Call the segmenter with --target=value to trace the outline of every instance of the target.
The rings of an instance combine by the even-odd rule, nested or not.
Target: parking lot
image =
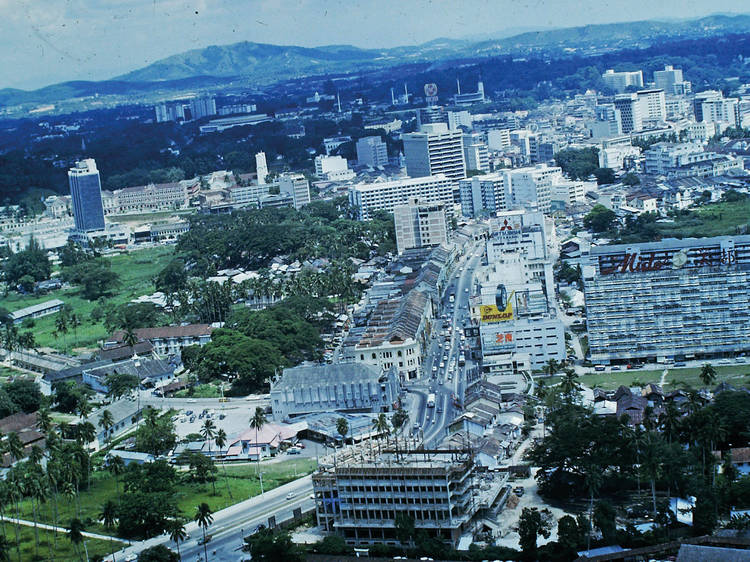
[[[239,402],[230,402],[221,405],[221,407],[211,408],[204,414],[204,409],[199,406],[193,408],[190,404],[173,417],[175,429],[179,440],[190,434],[198,434],[207,418],[214,422],[216,432],[222,428],[229,438],[249,429],[251,417],[255,409]]]

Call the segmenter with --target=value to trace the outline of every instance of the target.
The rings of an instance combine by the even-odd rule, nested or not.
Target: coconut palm
[[[111,412],[106,408],[101,415],[98,423],[99,427],[103,429],[105,433],[105,437],[108,442],[110,439],[110,430],[114,424],[114,420]]]
[[[169,521],[167,530],[172,541],[176,544],[178,552],[178,559],[181,559],[179,543],[184,541],[188,538],[183,519],[178,518]]]
[[[202,529],[203,535],[203,541],[205,560],[208,560],[207,552],[206,529],[213,523],[212,512],[208,504],[203,501],[197,508],[194,519]]]
[[[227,437],[226,433],[223,429],[219,429],[214,439],[218,449],[220,456],[222,450],[226,445],[227,441]],[[224,460],[224,456],[222,454],[221,458],[222,470],[224,473],[228,494],[230,499],[232,499],[232,495],[227,476],[226,471]]]
[[[712,386],[717,378],[717,372],[710,364],[706,363],[702,367],[700,375],[699,375],[701,380],[706,387]]]
[[[560,384],[562,390],[566,397],[571,398],[574,392],[580,390],[580,385],[577,381],[578,377],[574,369],[569,368],[565,370],[565,374]]]
[[[116,486],[118,497],[118,501],[119,503],[120,495],[119,476],[123,473],[125,469],[125,465],[124,461],[121,457],[117,456],[109,456],[107,463],[107,468],[109,472],[115,476],[116,480]]]
[[[117,507],[112,500],[108,500],[102,505],[102,509],[99,515],[99,518],[102,522],[105,528],[109,530],[113,528],[117,521]],[[110,536],[110,545],[113,546],[113,537]]]
[[[214,423],[211,419],[206,419],[203,424],[200,430],[200,434],[203,436],[204,440],[208,446],[210,455],[211,450],[211,446],[210,441],[215,437],[216,433],[216,427]],[[215,484],[215,478],[212,478],[211,481],[212,485],[213,495],[216,495]]]
[[[48,435],[52,428],[53,424],[50,413],[49,409],[46,407],[41,407],[37,412],[37,426],[40,430],[40,431],[46,435]]]
[[[656,497],[656,480],[661,476],[665,450],[665,445],[662,436],[654,431],[650,431],[644,434],[641,467],[644,475],[649,479],[651,488],[653,515],[655,519],[657,514]]]
[[[134,350],[135,345],[138,343],[138,339],[135,333],[131,327],[127,326],[123,337],[123,341],[130,349],[132,355],[135,353]]]
[[[11,432],[7,434],[6,445],[6,450],[9,454],[13,463],[17,462],[19,460],[24,457],[24,446],[20,438],[16,432]]]
[[[83,534],[84,528],[83,524],[81,520],[77,518],[73,518],[70,522],[68,534],[68,537],[70,541],[74,546],[77,555],[80,561],[81,558],[80,553],[80,545],[83,541]]]
[[[250,427],[255,430],[256,438],[255,447],[256,445],[257,459],[258,463],[256,467],[256,474],[259,469],[260,458],[261,456],[261,449],[258,442],[258,437],[259,431],[263,428],[267,421],[264,409],[260,407],[256,407],[255,413],[250,420]]]
[[[341,417],[337,419],[336,425],[337,431],[341,436],[344,442],[346,437],[349,431],[349,426],[348,422],[346,418]]]

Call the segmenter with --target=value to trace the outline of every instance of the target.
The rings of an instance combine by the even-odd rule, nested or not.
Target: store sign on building
[[[625,253],[620,257],[613,259],[603,259],[604,255],[600,257],[600,275],[607,275],[621,273],[637,273],[686,268],[693,268],[711,266],[734,265],[737,261],[736,250],[732,249],[713,250],[707,249],[701,249],[696,252],[689,253],[684,250],[677,251],[670,256],[666,256],[662,252],[642,253]]]

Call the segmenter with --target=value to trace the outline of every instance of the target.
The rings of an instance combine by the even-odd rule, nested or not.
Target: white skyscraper
[[[268,174],[268,170],[266,160],[266,156],[264,152],[260,152],[255,155],[257,175],[257,179],[258,185],[266,185],[266,177]]]
[[[641,70],[635,71],[616,72],[610,68],[602,76],[602,81],[611,89],[618,93],[622,93],[626,91],[627,87],[634,86],[641,89],[644,85],[642,72]]]
[[[421,203],[418,198],[412,198],[407,204],[394,207],[394,220],[398,254],[403,253],[406,249],[437,246],[448,242],[448,233],[446,217],[446,205],[442,203]]]
[[[675,69],[670,65],[666,65],[663,70],[654,71],[654,79],[655,87],[663,90],[670,95],[675,93],[674,88],[675,84],[682,83],[683,81],[683,73],[681,69]]]
[[[388,159],[387,146],[382,140],[380,136],[361,137],[357,142],[356,147],[358,164],[373,167],[384,166],[388,164]]]
[[[294,209],[299,209],[303,206],[309,204],[311,199],[308,180],[301,174],[288,173],[280,175],[279,182],[280,193],[292,196]]]
[[[448,213],[452,215],[454,198],[453,193],[455,182],[442,174],[434,176],[401,179],[390,181],[378,181],[370,183],[360,183],[349,187],[349,201],[351,206],[356,212],[358,220],[370,220],[374,211],[382,210],[392,213],[397,206],[406,204],[414,198],[418,198],[423,203],[443,203],[446,207]]]
[[[664,89],[649,89],[647,90],[641,90],[637,92],[638,101],[641,105],[641,112],[644,119],[663,121],[666,119],[666,106]]]
[[[402,135],[407,173],[411,177],[423,177],[442,173],[455,181],[466,177],[466,170],[463,147],[463,134],[460,130],[456,131],[449,131],[446,124],[423,125],[421,132],[411,133]]]
[[[614,105],[620,112],[623,133],[629,133],[633,131],[637,131],[643,129],[643,105],[639,99],[637,94],[633,93],[615,95]]]

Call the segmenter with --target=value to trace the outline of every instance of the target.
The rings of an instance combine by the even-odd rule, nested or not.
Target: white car
[[[445,363],[441,361],[439,364],[440,369],[443,369],[445,367]]]
[[[286,495],[286,499],[289,500],[290,500],[296,497],[296,493],[294,492],[290,492]]]

